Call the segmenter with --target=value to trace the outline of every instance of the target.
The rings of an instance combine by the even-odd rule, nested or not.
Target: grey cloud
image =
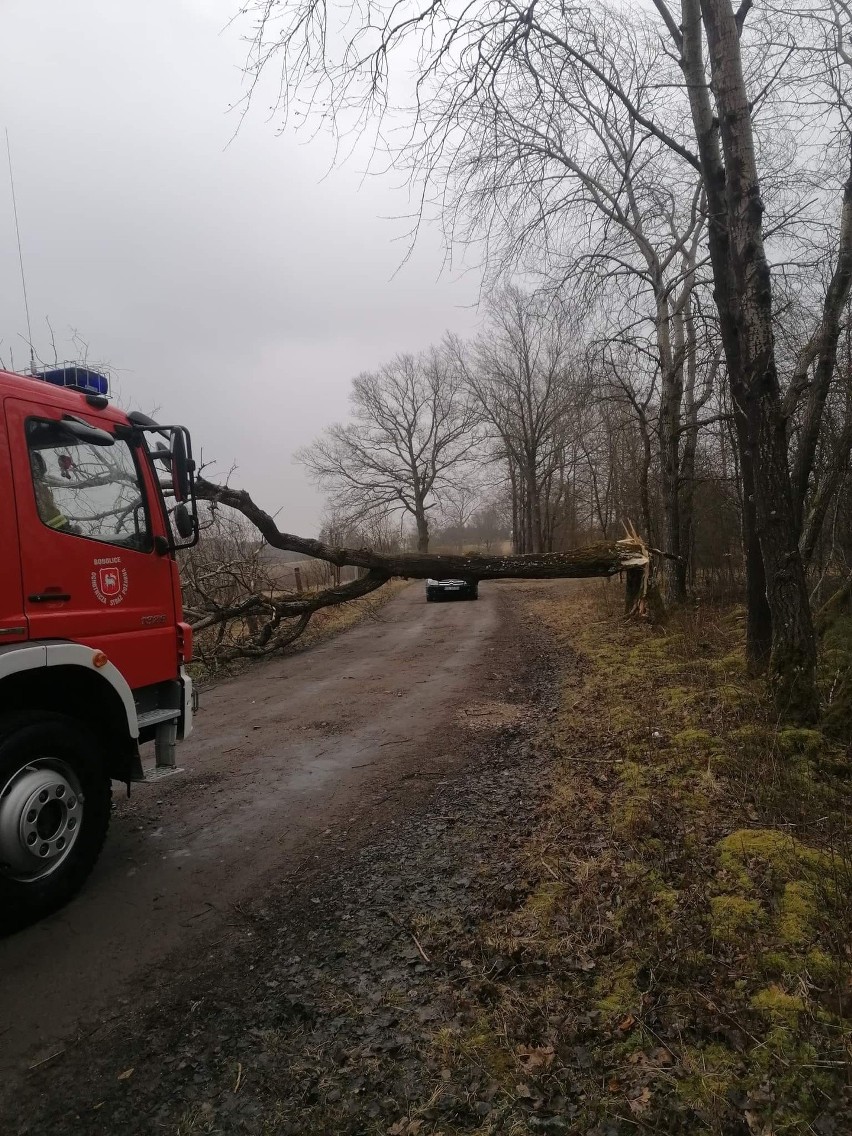
[[[240,67],[245,55],[239,24],[223,31],[236,0],[150,0],[143,5],[113,0],[7,0],[1,17],[0,96],[12,143],[35,342],[43,355],[49,347],[45,315],[53,322],[62,355],[71,354],[67,330],[74,326],[89,340],[93,357],[108,360],[116,370],[123,401],[187,422],[203,452],[226,469],[236,462],[239,480],[294,530],[315,530],[321,502],[291,458],[292,451],[345,412],[349,379],[398,351],[421,349],[450,329],[465,334],[476,327],[477,278],[439,276],[442,255],[437,234],[427,230],[410,263],[394,276],[403,255],[405,222],[381,219],[409,212],[408,196],[387,178],[361,179],[362,155],[328,174],[334,149],[331,137],[279,136],[257,104],[230,145],[238,117],[227,110],[242,94]],[[0,352],[6,362],[12,347],[18,367],[27,362],[11,203],[5,171],[0,178]]]

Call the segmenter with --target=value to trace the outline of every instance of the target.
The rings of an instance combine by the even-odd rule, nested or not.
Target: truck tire
[[[62,906],[77,893],[96,863],[107,833],[111,807],[111,779],[107,776],[102,743],[76,720],[60,714],[24,712],[0,718],[0,935],[16,931]]]

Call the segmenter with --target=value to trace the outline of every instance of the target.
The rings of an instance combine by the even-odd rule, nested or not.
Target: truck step
[[[148,784],[162,780],[176,774],[184,772],[184,767],[170,766],[154,766],[156,767],[143,768],[144,777],[142,783]]]
[[[140,730],[155,725],[168,721],[176,720],[180,715],[180,710],[176,709],[159,709],[138,713],[138,725]]]

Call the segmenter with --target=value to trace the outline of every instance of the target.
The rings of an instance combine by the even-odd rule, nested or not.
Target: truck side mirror
[[[195,535],[195,521],[190,511],[185,503],[179,502],[173,512],[174,523],[178,533],[181,538],[187,540]]]
[[[182,430],[177,429],[173,431],[171,438],[171,467],[173,487],[175,498],[178,502],[186,502],[190,496],[190,471],[185,438]]]

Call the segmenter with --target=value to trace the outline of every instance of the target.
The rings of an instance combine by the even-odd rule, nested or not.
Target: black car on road
[[[473,581],[457,579],[447,579],[439,580],[429,578],[426,582],[426,595],[427,603],[442,599],[465,599],[474,600],[478,599],[478,581]]]

